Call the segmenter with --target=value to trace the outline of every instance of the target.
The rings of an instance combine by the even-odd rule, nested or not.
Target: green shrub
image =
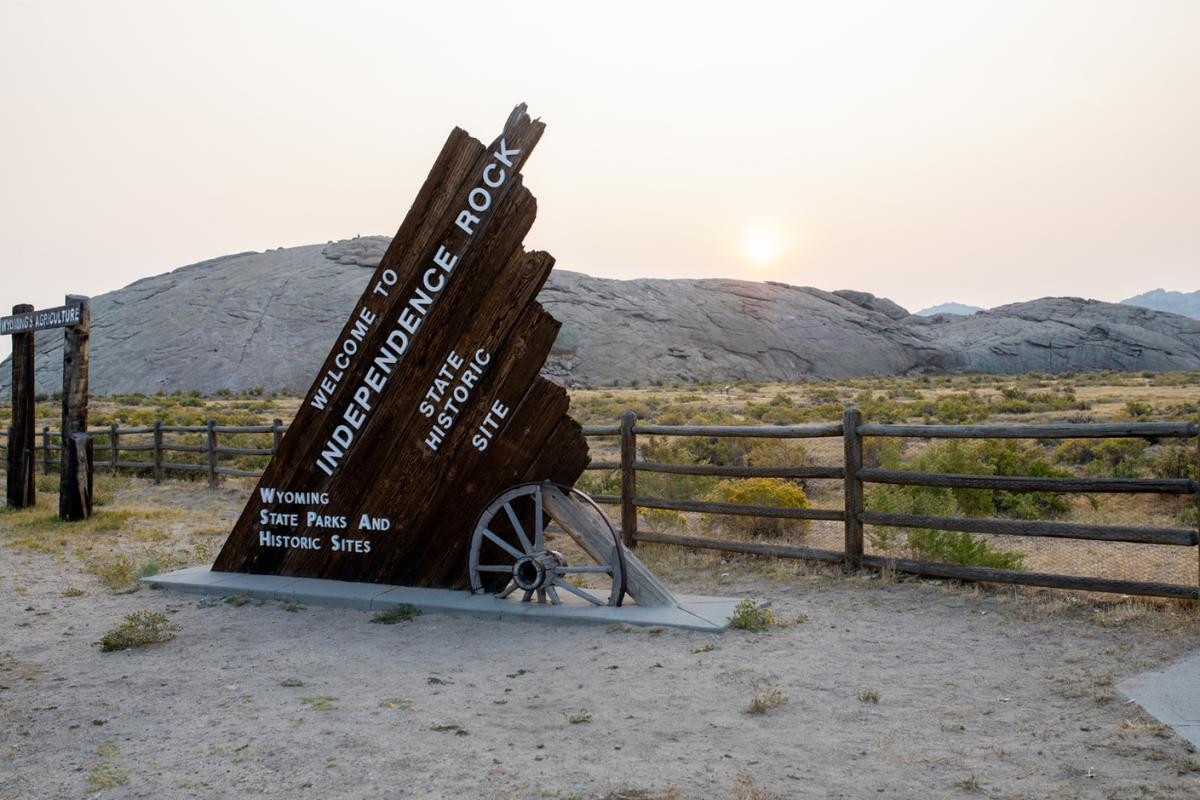
[[[778,439],[760,439],[754,441],[750,446],[743,459],[745,465],[765,467],[791,467],[812,466],[815,462],[802,442],[794,440]]]
[[[1197,459],[1196,452],[1192,447],[1178,443],[1173,443],[1162,448],[1150,460],[1150,470],[1154,477],[1162,479],[1197,479]]]
[[[746,505],[769,506],[792,509],[808,508],[810,504],[803,489],[790,481],[778,478],[722,479],[705,497],[706,501]],[[709,529],[723,529],[744,530],[748,527],[751,534],[762,537],[778,537],[786,535],[803,535],[808,529],[808,520],[758,517],[738,517],[718,516],[705,520],[705,527]]]
[[[1194,528],[1200,525],[1200,512],[1195,505],[1190,505],[1178,513],[1177,520],[1180,525]]]
[[[931,516],[956,516],[960,511],[951,489],[927,487],[915,487],[881,484],[869,487],[865,497],[865,508],[870,511],[888,513],[898,513]],[[905,539],[905,529],[871,525],[864,528],[864,534],[874,549],[887,555],[900,555]]]
[[[380,624],[394,624],[410,621],[421,614],[420,610],[409,604],[401,603],[389,609],[377,613],[370,620],[370,622]]]
[[[102,651],[109,652],[147,646],[148,644],[167,642],[175,638],[175,633],[181,628],[169,620],[163,612],[144,610],[128,614],[122,623],[108,632],[100,639],[99,644]]]
[[[1108,477],[1136,477],[1141,474],[1147,443],[1139,439],[1079,439],[1067,441],[1055,448],[1052,456],[1057,463],[1080,467],[1085,474]]]
[[[90,560],[85,569],[102,583],[109,590],[115,592],[127,589],[134,585],[138,576],[137,571],[132,561],[126,555],[118,555],[110,559],[104,560]]]
[[[917,471],[977,475],[1044,477],[1065,477],[1071,473],[1051,466],[1040,447],[1011,440],[986,440],[975,442],[950,441],[931,446],[902,468]],[[961,514],[980,516],[996,514],[1019,518],[1044,518],[1058,516],[1069,511],[1069,506],[1059,495],[1048,492],[1010,492],[1001,490],[953,489],[952,493]]]
[[[766,629],[776,622],[775,614],[768,608],[759,606],[753,598],[746,598],[739,602],[730,620],[731,627],[744,630],[761,631]]]
[[[640,519],[647,524],[647,530],[656,531],[685,529],[687,523],[686,518],[682,512],[669,509],[647,508],[640,508],[638,512]]]
[[[1016,551],[993,550],[987,541],[965,532],[930,530],[913,530],[908,533],[908,547],[914,557],[925,560],[952,563],[965,565],[1006,569],[1021,569],[1025,555]]]
[[[866,492],[865,507],[871,511],[931,516],[989,516],[998,515],[1033,518],[1057,515],[1067,510],[1067,504],[1057,495],[1043,492],[1021,493],[974,489],[961,489],[892,485],[873,485]],[[965,442],[951,440],[930,447],[910,460],[904,461],[897,446],[880,446],[872,454],[884,468],[972,475],[1017,475],[1040,476],[1059,474],[1045,460],[1039,448],[1006,441]],[[969,565],[1013,569],[1020,568],[1024,556],[1016,551],[994,550],[984,538],[974,538],[970,534],[925,529],[911,530],[871,526],[864,532],[874,548],[888,555],[907,553],[915,558]]]
[[[1125,404],[1125,410],[1128,415],[1134,418],[1142,418],[1150,416],[1154,410],[1151,404],[1141,401],[1127,401]]]

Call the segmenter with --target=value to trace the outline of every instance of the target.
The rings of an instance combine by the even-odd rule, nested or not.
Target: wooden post
[[[44,427],[42,431],[43,470],[43,474],[47,475],[51,472],[50,439],[50,431],[49,427]]]
[[[162,423],[161,419],[156,419],[154,424],[153,439],[153,476],[155,484],[160,484],[162,479]]]
[[[272,421],[272,434],[273,436],[272,451],[273,455],[278,452],[282,435],[282,421],[277,418]]]
[[[85,519],[91,511],[82,499],[91,499],[92,485],[80,486],[81,482],[91,478],[91,457],[85,450],[90,448],[90,440],[75,440],[75,434],[87,434],[88,400],[88,369],[90,353],[90,300],[85,296],[67,295],[66,304],[80,303],[80,317],[78,323],[64,328],[64,342],[60,466],[59,517],[65,521]]]
[[[858,474],[863,465],[862,438],[858,431],[861,421],[861,414],[856,407],[850,406],[844,410],[843,419],[844,459],[844,488],[845,534],[844,544],[846,568],[856,570],[861,566],[864,549],[862,524],[860,516],[864,509],[863,486]]]
[[[623,543],[630,548],[634,548],[637,526],[637,511],[634,501],[636,494],[636,472],[633,467],[636,456],[636,435],[634,431],[637,415],[635,411],[625,411],[620,418],[621,480],[621,531]]]
[[[76,493],[69,497],[60,496],[60,517],[65,521],[83,520],[89,517],[93,509],[93,437],[86,433],[77,432],[62,441],[62,452],[64,457],[62,469],[63,473],[72,477],[68,485]],[[65,515],[62,508],[66,509]]]
[[[7,505],[13,508],[22,508],[34,506],[36,502],[36,484],[34,476],[35,456],[34,334],[30,332],[12,335],[12,354],[11,358],[12,376],[11,390],[12,402],[12,427],[9,432],[7,447]],[[33,306],[27,304],[13,305],[13,314],[33,312]]]
[[[110,424],[110,463],[112,474],[116,475],[118,466],[118,452],[119,430],[115,421]]]
[[[216,441],[216,433],[214,429],[216,423],[215,419],[211,418],[207,420],[207,444],[209,484],[211,489],[217,487],[217,477],[216,468],[217,464]]]

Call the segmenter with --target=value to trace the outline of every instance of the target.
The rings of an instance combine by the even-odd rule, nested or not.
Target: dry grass
[[[102,744],[97,749],[98,760],[92,764],[84,778],[84,793],[88,795],[123,786],[128,785],[131,770],[119,768],[113,763],[120,754],[120,748],[114,744]]]
[[[743,713],[753,715],[764,714],[773,709],[788,703],[789,699],[775,684],[767,683],[759,686],[755,691],[749,704],[743,709]]]
[[[139,578],[190,565],[211,563],[221,542],[217,537],[227,535],[234,515],[244,500],[244,490],[212,492],[189,482],[166,482],[159,487],[144,479],[97,474],[97,485],[110,499],[87,520],[67,523],[58,519],[56,498],[43,494],[34,508],[0,511],[0,541],[17,550],[46,554],[63,563],[75,563],[109,592],[136,590]]]
[[[754,780],[747,771],[740,771],[736,777],[734,788],[734,800],[783,800],[780,795],[764,787],[756,786]]]

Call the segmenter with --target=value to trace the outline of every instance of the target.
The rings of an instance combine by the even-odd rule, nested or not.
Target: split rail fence
[[[616,424],[583,426],[585,436],[618,439],[619,461],[592,461],[587,470],[620,473],[620,493],[594,496],[598,502],[619,507],[622,538],[630,548],[641,542],[843,564],[852,569],[865,566],[939,578],[1018,584],[1074,590],[1200,600],[1200,571],[1190,584],[1120,579],[966,565],[865,552],[864,526],[961,532],[994,536],[1089,541],[1111,546],[1128,543],[1193,549],[1191,561],[1200,570],[1200,527],[1159,527],[892,513],[866,509],[863,488],[869,484],[1020,492],[1188,495],[1200,507],[1200,483],[1185,478],[1032,477],[914,472],[864,467],[864,440],[873,437],[904,437],[926,439],[1026,439],[1049,440],[1113,438],[1195,440],[1194,454],[1200,476],[1200,425],[1189,422],[1094,424],[968,425],[864,424],[857,409],[847,407],[841,423],[777,426],[700,426],[643,424],[629,411]],[[273,455],[287,426],[277,419],[270,425],[229,426],[210,420],[203,426],[156,425],[149,427],[93,429],[96,469],[135,469],[159,482],[170,470],[204,473],[213,487],[221,476],[256,477],[263,473],[220,464],[221,457]],[[762,439],[842,439],[842,465],[753,466],[663,463],[639,459],[638,436]],[[842,485],[841,507],[791,508],[645,496],[638,492],[638,473],[731,478],[775,478],[836,481]],[[676,512],[801,520],[840,522],[843,534],[838,550],[764,541],[743,541],[639,530],[638,509],[662,509]],[[59,435],[43,427],[38,448],[45,473],[58,469]],[[270,447],[222,446],[220,436],[231,434],[271,434]],[[174,452],[199,453],[199,462],[166,462],[163,455]],[[199,434],[203,443],[168,441],[167,434]],[[121,453],[135,453],[151,460],[122,460]]]

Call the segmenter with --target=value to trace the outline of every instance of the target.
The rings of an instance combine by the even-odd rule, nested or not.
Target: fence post
[[[858,431],[861,420],[861,413],[855,406],[849,406],[844,409],[843,420],[844,460],[844,486],[845,536],[844,543],[846,568],[853,570],[860,568],[864,550],[862,521],[859,516],[863,510],[863,485],[858,475],[863,463],[862,438]]]
[[[88,428],[90,337],[91,324],[90,299],[79,295],[66,295],[67,304],[79,303],[80,314],[78,323],[63,328],[63,346],[62,421],[60,437],[60,460],[59,517],[64,521],[86,519],[91,511],[91,486],[83,487],[80,481],[92,479],[93,471],[94,445],[90,437],[78,440],[75,434],[86,434]]]
[[[155,484],[160,484],[162,477],[162,423],[161,419],[157,419],[154,424],[153,439],[153,476]]]
[[[11,376],[10,394],[12,405],[12,423],[6,443],[6,495],[8,506],[15,508],[36,506],[36,480],[34,474],[36,463],[35,443],[36,439],[36,401],[34,389],[35,333],[31,331],[12,335]],[[34,311],[30,304],[16,304],[12,310],[15,315]]]
[[[50,431],[49,427],[44,427],[42,433],[43,465],[43,474],[50,474],[51,465],[50,448]]]
[[[110,426],[110,464],[113,475],[117,474],[118,460],[118,440],[119,434],[116,422],[112,422]]]
[[[623,413],[620,418],[621,505],[621,529],[622,539],[626,547],[634,548],[637,528],[637,511],[634,501],[636,494],[636,473],[632,465],[636,459],[636,435],[633,429],[637,419],[637,413],[631,410]]]
[[[64,521],[75,521],[87,519],[93,511],[93,486],[94,444],[92,436],[85,432],[73,432],[69,435],[62,438],[62,458],[60,464],[60,518]]]
[[[216,468],[217,464],[216,441],[216,434],[214,427],[216,423],[215,419],[211,418],[207,420],[207,441],[209,482],[210,488],[216,488],[217,484],[217,477]]]
[[[277,453],[279,448],[282,435],[281,427],[282,423],[280,419],[277,418],[272,421],[272,433],[273,437],[272,450],[273,455]]]

